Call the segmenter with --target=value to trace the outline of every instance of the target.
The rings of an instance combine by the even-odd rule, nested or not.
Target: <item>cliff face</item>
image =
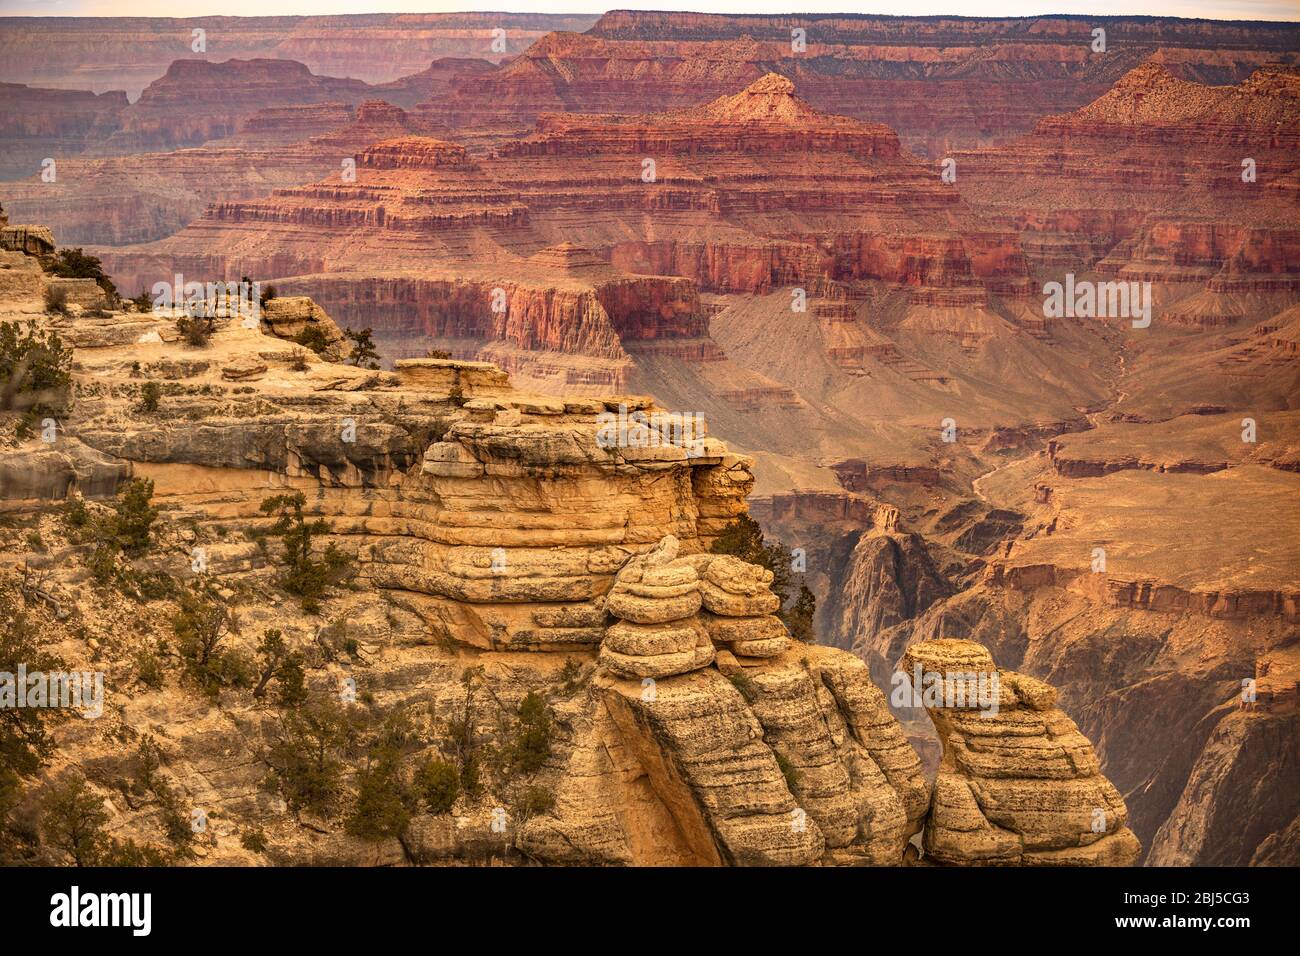
[[[1182,80],[1153,58],[1123,76],[1109,91],[1077,112],[1042,119],[1031,134],[1003,147],[956,154],[963,195],[994,221],[1016,225],[1025,237],[1025,251],[1035,263],[1055,272],[1085,264],[1107,279],[1157,282],[1164,288],[1155,319],[1201,329],[1227,325],[1247,318],[1264,319],[1286,305],[1295,290],[1294,264],[1297,238],[1288,183],[1295,174],[1300,112],[1300,77],[1291,66],[1264,66],[1235,86],[1211,86]],[[1168,163],[1172,155],[1187,156],[1186,162]]]
[[[49,223],[61,242],[121,245],[152,241],[172,234],[202,215],[209,205],[261,197],[276,187],[298,185],[343,169],[343,163],[372,142],[410,134],[432,134],[441,130],[384,101],[367,100],[354,107],[340,102],[263,108],[240,122],[239,131],[198,148],[95,159],[59,159],[56,182],[40,182],[30,169],[24,171],[25,182],[6,184],[5,193],[11,209],[25,220]]]
[[[1155,422],[1102,421],[1093,429],[1052,439],[1040,454],[1008,458],[976,482],[974,499],[957,494],[937,508],[904,505],[898,528],[845,533],[844,543],[816,558],[829,573],[825,626],[832,638],[866,659],[878,683],[909,662],[917,642],[959,636],[987,646],[997,664],[1059,687],[1060,707],[1097,746],[1103,769],[1128,806],[1128,825],[1147,848],[1149,863],[1244,865],[1287,856],[1287,827],[1295,815],[1293,748],[1282,741],[1295,730],[1293,636],[1298,604],[1291,509],[1282,502],[1295,493],[1293,411],[1262,413],[1258,442],[1241,441],[1241,414],[1199,414]],[[895,708],[917,750],[934,761],[930,730],[906,710]],[[763,517],[787,541],[806,540],[811,531],[794,515]],[[970,808],[964,785],[934,806],[959,814]],[[939,726],[939,741],[964,740],[969,731]],[[1250,769],[1268,765],[1269,783],[1260,786]],[[956,828],[971,835],[988,829],[984,823]],[[1214,534],[1188,536],[1188,530],[1205,527]],[[936,831],[936,846],[956,837]],[[1233,806],[1232,821],[1214,808]],[[1268,535],[1254,516],[1268,515]],[[999,842],[989,837],[988,851],[997,855]],[[896,489],[887,498],[907,501]]]
[[[1019,293],[1026,287],[1025,265],[1011,237],[976,225],[955,192],[900,152],[895,135],[884,127],[821,113],[802,102],[787,79],[772,75],[696,109],[638,117],[547,116],[532,135],[479,160],[457,145],[409,137],[377,144],[359,155],[356,182],[334,177],[312,186],[278,191],[264,201],[219,204],[178,236],[148,247],[107,252],[106,260],[128,286],[146,271],[149,260],[202,261],[222,272],[240,269],[285,275],[285,263],[300,260],[295,272],[394,271],[426,267],[430,260],[471,263],[490,251],[505,264],[559,242],[574,242],[628,271],[685,275],[712,289],[753,292],[796,283],[819,289],[834,278],[871,279],[927,290],[961,288],[960,304],[982,306],[987,291]]]
[[[76,155],[92,144],[113,134],[120,126],[121,116],[128,106],[126,95],[120,91],[97,94],[79,90],[48,89],[12,83],[0,83],[0,142],[5,147],[0,153],[0,179],[20,179],[39,173],[44,158]]]
[[[925,822],[931,796],[917,757],[863,664],[842,650],[794,645],[776,612],[771,572],[707,549],[744,507],[753,480],[751,459],[728,452],[699,419],[674,416],[633,395],[567,401],[518,390],[492,365],[443,359],[400,360],[394,372],[369,371],[295,352],[283,339],[308,322],[337,337],[337,330],[308,299],[275,299],[260,328],[224,319],[204,349],[180,343],[167,313],[84,315],[51,323],[76,349],[78,397],[50,454],[64,461],[65,482],[39,482],[51,465],[22,443],[0,452],[3,503],[33,516],[54,550],[21,555],[40,576],[41,601],[31,607],[47,643],[79,661],[92,653],[106,675],[105,732],[87,735],[60,723],[57,768],[76,761],[112,808],[114,833],[156,840],[157,814],[110,786],[123,744],[146,730],[162,742],[159,770],[180,800],[218,821],[191,848],[201,862],[468,862],[494,856],[551,863],[786,865],[819,863],[894,865],[917,857],[909,842]],[[357,691],[344,705],[419,722],[463,712],[483,739],[501,730],[488,702],[515,709],[529,692],[545,701],[555,730],[541,764],[528,771],[530,809],[521,812],[491,776],[456,802],[456,815],[418,812],[394,836],[362,838],[333,820],[295,810],[256,785],[278,725],[266,701],[238,682],[206,698],[179,676],[136,684],[131,663],[157,642],[178,600],[168,589],[135,599],[112,587],[84,587],[87,554],[54,511],[70,498],[105,499],[130,477],[149,478],[162,515],[135,572],[240,598],[232,647],[271,627],[308,653],[308,688],[327,697],[339,681]],[[329,522],[322,535],[357,570],[350,587],[328,588],[319,612],[353,637],[348,658],[314,656],[325,630],[281,596],[273,549],[255,543],[274,521],[259,505],[271,490],[302,490],[309,515]],[[157,416],[135,404],[132,372],[169,377]],[[23,573],[7,559],[0,573],[10,583]],[[548,257],[569,263],[582,258],[567,248]],[[941,862],[974,862],[972,855],[947,852]],[[240,838],[256,827],[261,843]]]
[[[835,15],[737,16],[619,11],[604,15],[587,34],[556,33],[542,38],[496,73],[470,79],[428,107],[452,125],[468,125],[466,109],[477,105],[474,125],[526,128],[546,111],[631,113],[693,106],[736,89],[773,70],[793,80],[815,107],[896,128],[909,149],[939,158],[954,146],[965,148],[997,142],[1030,130],[1040,117],[1085,104],[1157,49],[1186,77],[1215,83],[1234,82],[1297,45],[1294,27],[1283,24],[1242,25],[1182,22],[1155,18],[1142,24],[1105,18],[982,19],[869,17]],[[1099,26],[1107,30],[1108,52],[1101,56],[1090,53],[1091,30]],[[804,29],[806,49],[792,50],[791,30]]]
[[[586,30],[594,16],[496,13],[410,13],[296,17],[219,17],[180,19],[156,17],[13,17],[0,24],[1,80],[39,85],[56,85],[95,90],[124,90],[134,96],[163,74],[181,52],[195,60],[270,58],[300,61],[316,73],[354,77],[372,83],[387,83],[426,70],[433,58],[470,57],[493,61],[516,54],[549,30]],[[209,42],[207,54],[189,53],[194,27],[207,29]],[[493,29],[505,30],[505,53],[492,51]]]

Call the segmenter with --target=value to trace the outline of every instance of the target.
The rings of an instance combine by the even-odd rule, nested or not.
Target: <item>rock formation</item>
[[[95,91],[124,90],[134,97],[166,71],[182,49],[194,60],[270,58],[300,61],[317,74],[356,77],[370,83],[388,83],[427,69],[432,58],[468,57],[494,61],[519,52],[540,36],[552,30],[584,30],[594,21],[594,16],[502,13],[405,13],[397,14],[238,17],[219,20],[220,41],[203,53],[188,52],[192,42],[190,28],[170,18],[142,17],[16,17],[0,26],[0,63],[4,63],[0,81],[90,89]],[[505,30],[506,51],[493,51],[493,29]]]
[[[794,81],[816,108],[892,126],[912,151],[939,159],[951,149],[988,145],[1030,130],[1040,117],[1084,105],[1154,50],[1188,78],[1217,83],[1234,82],[1295,47],[1295,26],[1280,24],[1187,23],[1158,17],[1142,22],[1102,17],[1005,18],[916,18],[849,15],[751,16],[615,11],[606,14],[585,34],[557,32],[542,38],[495,73],[469,78],[428,108],[451,125],[527,128],[544,112],[632,113],[694,106],[746,85],[772,69]],[[1106,28],[1109,50],[1103,57],[1089,53],[1092,29]],[[805,49],[794,48],[791,30],[804,29]]]
[[[171,785],[222,822],[198,847],[208,862],[248,861],[267,851],[279,862],[456,862],[521,853],[538,862],[602,864],[900,864],[916,857],[908,844],[925,822],[931,796],[918,759],[863,663],[840,649],[794,644],[778,617],[771,572],[710,549],[753,488],[752,460],[728,451],[698,419],[671,415],[638,395],[565,400],[516,389],[494,365],[450,359],[403,359],[388,373],[305,356],[298,364],[282,338],[312,326],[336,329],[310,299],[270,299],[260,328],[222,318],[203,349],[178,339],[170,312],[112,313],[98,319],[43,319],[74,343],[79,399],[63,418],[54,448],[31,438],[0,451],[0,483],[6,506],[27,508],[60,555],[57,561],[26,551],[27,572],[6,557],[0,578],[39,571],[42,603],[31,610],[71,654],[88,655],[86,624],[96,633],[114,722],[163,734]],[[350,666],[313,657],[312,684],[320,689],[349,674],[373,697],[366,707],[400,709],[416,699],[431,715],[467,709],[475,662],[493,699],[516,703],[532,691],[556,708],[557,736],[535,777],[554,798],[501,829],[479,825],[502,794],[464,796],[457,820],[420,812],[397,839],[365,843],[334,824],[302,819],[274,800],[246,797],[263,757],[254,744],[269,728],[250,689],[231,684],[198,710],[188,705],[189,685],[132,686],[130,662],[166,627],[174,598],[161,593],[134,599],[99,585],[76,594],[87,553],[52,510],[73,497],[95,508],[131,477],[148,477],[163,514],[139,570],[240,591],[241,617],[309,646],[311,623],[281,599],[271,551],[254,543],[273,520],[258,504],[275,487],[301,488],[310,515],[327,520],[329,541],[358,569],[353,588],[330,588],[323,610],[363,637]],[[112,766],[115,742],[71,737],[59,745],[87,766]],[[151,817],[109,795],[119,830],[150,839]],[[133,374],[169,382],[156,415],[134,402]],[[253,850],[238,834],[251,825],[269,833],[271,850]],[[585,677],[565,690],[553,675],[570,658]],[[231,524],[249,529],[243,540],[215,531]],[[218,774],[203,754],[220,751],[226,769]],[[5,318],[23,304],[5,298]],[[487,712],[476,726],[492,734]]]
[[[1056,690],[1032,677],[996,669],[986,649],[970,641],[934,640],[911,645],[902,659],[903,672],[934,677],[936,693],[924,703],[942,742],[943,752],[923,839],[927,858],[939,863],[1025,865],[1132,865],[1142,852],[1138,840],[1127,827],[1127,812],[1122,797],[1103,775],[1092,746],[1056,704]],[[915,693],[926,697],[930,688],[913,687]]]
[[[368,99],[355,107],[341,102],[262,108],[242,121],[234,135],[215,139],[198,148],[91,159],[60,157],[56,182],[40,181],[37,162],[22,171],[23,181],[5,185],[5,195],[14,210],[31,220],[50,224],[65,243],[127,244],[165,238],[201,215],[210,204],[263,197],[275,187],[298,185],[342,169],[356,153],[374,142],[402,135],[435,133],[441,130],[386,102]]]

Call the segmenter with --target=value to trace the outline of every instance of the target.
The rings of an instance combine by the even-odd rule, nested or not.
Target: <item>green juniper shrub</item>
[[[308,694],[306,684],[305,658],[302,653],[295,651],[289,653],[276,669],[275,701],[280,707],[291,708],[299,706],[307,700]]]
[[[99,866],[110,843],[105,829],[109,818],[102,801],[87,785],[85,779],[74,773],[69,773],[49,785],[42,803],[41,830],[45,844],[66,855],[76,867]]]
[[[44,270],[51,275],[67,278],[90,278],[95,280],[111,302],[118,301],[118,294],[115,286],[103,270],[101,259],[84,253],[81,247],[61,249],[44,263]]]
[[[34,777],[54,753],[55,743],[51,730],[53,723],[65,716],[67,712],[56,707],[0,707],[0,852],[4,852],[10,814],[17,805],[24,780]],[[0,673],[16,674],[22,664],[31,672],[58,672],[66,669],[64,662],[41,647],[35,626],[20,607],[7,596],[0,592]]]
[[[179,606],[172,622],[185,677],[210,696],[216,697],[223,687],[248,685],[252,680],[252,663],[243,655],[222,645],[234,628],[234,619],[227,608],[207,589],[196,586],[181,593],[178,602]]]
[[[421,769],[416,782],[427,810],[433,814],[442,814],[451,810],[460,792],[460,774],[455,764],[438,757],[430,757]]]
[[[417,795],[407,782],[403,772],[400,752],[396,746],[380,746],[374,748],[357,775],[357,796],[353,811],[344,823],[347,833],[369,840],[376,840],[399,836],[405,831],[417,804]]]
[[[548,812],[555,807],[555,799],[553,793],[542,786],[530,784],[522,788],[518,794],[512,802],[512,815],[520,826],[531,817]]]
[[[290,593],[302,599],[304,610],[318,609],[318,600],[327,587],[342,580],[350,569],[350,562],[344,554],[331,544],[325,550],[320,561],[313,556],[313,537],[330,533],[330,525],[323,519],[308,521],[304,515],[305,497],[301,491],[268,497],[261,504],[261,510],[264,514],[276,516],[276,520],[266,534],[280,537],[284,548],[283,558],[284,568],[280,584]]]
[[[68,505],[64,516],[66,525],[70,528],[75,529],[85,528],[90,523],[90,516],[84,500],[80,498],[75,498]]]
[[[25,323],[15,322],[0,322],[0,411],[12,410],[28,412],[31,417],[29,428],[42,416],[58,414],[66,409],[71,395],[72,350],[64,346],[57,332],[40,330],[34,319]]]
[[[270,681],[275,680],[275,700],[281,707],[292,707],[306,701],[304,656],[299,652],[291,650],[279,629],[267,629],[257,650],[259,656],[257,680],[253,693],[255,699],[264,699]]]
[[[279,629],[269,628],[264,631],[264,636],[257,649],[260,659],[258,665],[258,679],[253,691],[253,698],[260,699],[265,696],[268,683],[277,672],[289,654],[289,649]]]
[[[158,382],[150,380],[142,384],[141,391],[141,399],[135,410],[145,413],[152,413],[158,411],[161,394],[161,387]]]
[[[272,769],[271,778],[291,808],[328,816],[334,813],[343,788],[344,752],[354,745],[358,731],[355,719],[341,703],[329,697],[314,698],[284,714],[276,734],[265,753],[265,760]]]
[[[329,345],[329,340],[322,328],[314,323],[305,326],[293,339],[293,343],[308,349],[317,354],[322,353]]]
[[[212,319],[201,316],[182,316],[176,320],[176,329],[184,339],[187,345],[196,348],[204,348],[209,345],[214,326]]]
[[[531,692],[522,699],[518,708],[515,732],[509,746],[509,759],[512,769],[523,774],[533,774],[542,767],[552,753],[552,721],[549,709],[540,695],[535,692]]]
[[[162,689],[165,681],[165,674],[161,657],[156,647],[151,647],[139,650],[134,659],[137,679],[145,686],[154,690]]]
[[[139,557],[148,550],[151,540],[151,528],[158,515],[158,509],[150,504],[155,487],[152,479],[133,478],[127,484],[116,500],[114,507],[113,532],[118,545],[128,557]]]
[[[372,339],[373,329],[368,327],[360,330],[344,329],[344,334],[352,344],[352,350],[347,362],[354,366],[369,369],[380,369],[379,355]]]

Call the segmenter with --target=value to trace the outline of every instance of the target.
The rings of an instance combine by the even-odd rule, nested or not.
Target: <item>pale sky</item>
[[[1046,13],[1068,13],[1086,15],[1156,15],[1229,19],[1300,20],[1300,0],[877,0],[805,0],[639,0],[488,0],[484,3],[471,0],[205,0],[0,0],[0,15],[51,16],[156,16],[189,17],[221,15],[320,15],[324,14],[483,11],[555,13],[597,13],[611,9],[690,10],[714,13],[738,12],[761,13],[837,12],[922,15],[951,14],[974,16],[1031,16]]]

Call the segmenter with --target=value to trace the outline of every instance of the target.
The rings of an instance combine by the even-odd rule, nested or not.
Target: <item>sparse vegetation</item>
[[[9,706],[0,708],[0,859],[10,854],[10,816],[17,804],[24,780],[37,774],[54,752],[55,746],[50,730],[53,722],[60,718],[61,711],[51,708],[25,708]],[[0,672],[16,674],[21,664],[31,671],[56,671],[65,668],[63,662],[40,647],[33,628],[26,616],[6,595],[0,593]]]
[[[182,593],[172,623],[185,677],[201,690],[214,698],[224,686],[244,686],[252,681],[252,663],[242,654],[223,645],[235,627],[235,621],[228,608],[204,589],[196,587]]]
[[[141,399],[135,410],[144,413],[153,413],[158,411],[161,394],[161,387],[158,382],[150,380],[142,384],[141,391]]]
[[[101,800],[88,788],[84,778],[70,773],[49,786],[42,804],[41,827],[45,842],[71,859],[72,864],[78,867],[98,866],[102,863],[109,844],[105,828],[109,819]]]
[[[64,347],[56,332],[39,330],[35,321],[29,321],[25,325],[17,322],[0,322],[0,411],[11,410],[26,411],[35,416],[58,413],[66,407],[71,391],[72,350]]]
[[[417,785],[427,810],[433,814],[447,813],[451,810],[460,792],[460,775],[455,765],[439,757],[430,757],[421,769],[417,779]]]
[[[710,549],[712,553],[732,555],[753,564],[758,564],[774,574],[771,589],[782,602],[778,615],[796,639],[809,643],[816,643],[813,621],[816,609],[816,600],[810,589],[801,583],[792,601],[791,591],[794,586],[793,555],[790,549],[780,542],[767,543],[758,522],[745,513],[726,526]]]
[[[214,324],[213,319],[202,316],[182,316],[176,320],[176,327],[188,346],[196,348],[206,348],[210,343],[211,336],[214,330]]]
[[[349,364],[358,367],[372,369],[380,369],[379,355],[372,339],[372,328],[368,327],[360,330],[344,329],[344,334],[352,344],[352,351],[347,360]]]
[[[328,816],[335,812],[342,789],[345,764],[341,755],[355,743],[358,728],[355,721],[344,706],[333,699],[324,697],[311,700],[285,714],[278,731],[264,757],[271,767],[274,782],[291,808]]]
[[[313,324],[308,324],[293,338],[294,343],[318,354],[322,353],[329,345],[328,338],[320,326]]]
[[[44,293],[44,309],[49,314],[66,316],[68,312],[68,298],[66,289],[54,286],[47,286]]]
[[[67,278],[90,278],[95,280],[111,302],[118,301],[118,294],[115,286],[103,270],[101,260],[97,257],[85,254],[80,247],[59,249],[56,254],[48,259],[44,265],[45,271],[52,275]]]
[[[332,543],[328,544],[319,560],[313,556],[313,537],[330,533],[330,525],[323,519],[308,521],[304,515],[305,497],[301,492],[267,497],[261,504],[261,510],[264,514],[276,516],[276,523],[266,532],[272,536],[280,537],[284,547],[283,559],[285,568],[280,582],[285,590],[301,599],[305,610],[316,609],[318,599],[329,585],[337,583],[345,577],[350,567],[350,560]]]

